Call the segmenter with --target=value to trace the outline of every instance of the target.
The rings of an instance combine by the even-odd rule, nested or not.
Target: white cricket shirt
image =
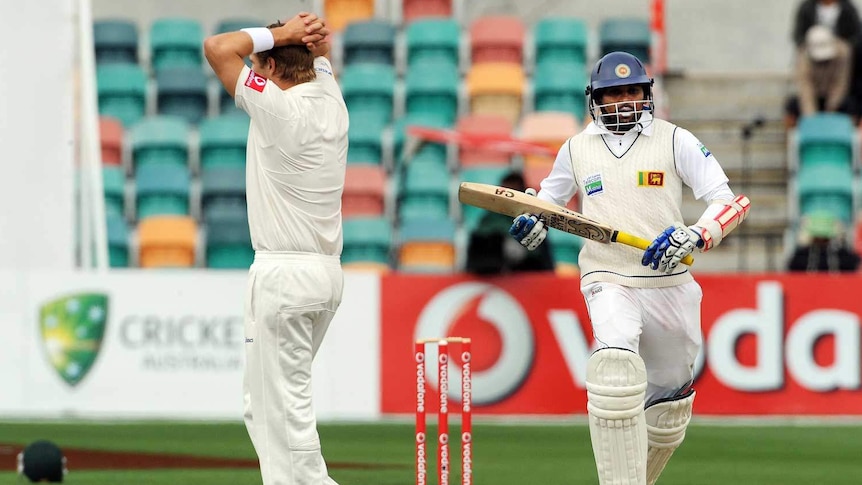
[[[341,195],[343,191],[348,147],[348,113],[339,87],[334,78],[331,64],[323,56],[315,59],[316,79],[284,90],[245,67],[238,79],[235,91],[235,103],[251,117],[246,158],[246,193],[252,246],[257,251],[288,251],[340,256],[342,249]]]

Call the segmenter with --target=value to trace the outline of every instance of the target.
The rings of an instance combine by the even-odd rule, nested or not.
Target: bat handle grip
[[[650,241],[622,232],[618,231],[614,234],[613,241],[626,245],[643,250],[647,249],[651,243]],[[691,266],[694,262],[694,257],[690,254],[681,260],[682,263]]]

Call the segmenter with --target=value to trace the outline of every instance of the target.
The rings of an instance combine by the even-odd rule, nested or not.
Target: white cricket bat
[[[643,250],[649,247],[651,241],[617,230],[605,224],[590,219],[579,213],[509,188],[486,184],[467,182],[461,182],[459,189],[459,202],[497,213],[513,217],[526,213],[534,214],[543,220],[546,226],[601,243],[619,243]],[[681,261],[690,266],[695,260],[689,255]]]

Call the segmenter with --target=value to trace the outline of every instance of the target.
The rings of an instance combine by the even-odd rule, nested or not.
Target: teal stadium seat
[[[226,18],[219,20],[215,28],[215,33],[217,34],[238,31],[244,28],[264,27],[268,24],[259,19],[247,17],[249,18],[233,17],[235,18]]]
[[[108,64],[98,66],[96,71],[98,106],[100,115],[108,116],[118,119],[126,129],[135,124],[145,116],[147,91],[147,76],[143,69],[137,64]]]
[[[454,272],[456,263],[455,244],[455,223],[449,218],[423,217],[403,220],[399,227],[398,255],[397,262],[399,270],[406,272],[419,273],[433,273],[438,274]]]
[[[513,170],[506,166],[486,166],[463,169],[459,172],[458,182],[471,182],[495,185],[499,185],[502,179]],[[469,232],[473,230],[484,215],[486,214],[486,210],[473,206],[464,204],[460,204],[462,222]]]
[[[198,20],[187,18],[159,18],[152,23],[149,34],[150,46],[150,58],[153,71],[158,71],[166,68],[181,67],[202,68],[202,46],[204,38],[203,30]]]
[[[376,63],[394,65],[395,35],[396,31],[393,25],[388,22],[377,19],[364,21],[356,21],[347,25],[342,35],[344,65],[348,66],[355,63]]]
[[[849,225],[853,220],[854,211],[853,204],[853,174],[851,168],[829,163],[819,163],[803,165],[796,176],[798,191],[800,214],[804,216],[819,211],[827,211],[839,218],[844,224]]]
[[[403,221],[418,218],[428,217],[445,219],[450,217],[449,213],[451,182],[448,172],[439,168],[436,164],[418,163],[411,162],[405,169],[402,187],[399,192],[398,216]]]
[[[102,170],[103,178],[103,186],[105,197],[105,209],[106,213],[113,214],[123,217],[125,216],[125,173],[122,167],[118,166],[104,166]]]
[[[135,175],[136,195],[136,215],[138,220],[157,215],[189,215],[189,196],[191,180],[189,171],[183,166],[167,163],[152,163],[137,168]]]
[[[585,66],[587,62],[588,30],[584,20],[577,18],[555,17],[548,17],[537,22],[534,28],[534,57],[536,66],[548,63]]]
[[[402,117],[395,121],[393,128],[393,150],[395,161],[395,171],[398,172],[405,163],[404,156],[405,143],[407,135],[406,131],[408,126],[413,125],[435,128],[451,128],[452,124],[441,117],[426,113],[413,113]],[[412,155],[411,160],[416,160],[420,162],[435,162],[445,168],[447,164],[447,146],[439,143],[425,142],[420,145]]]
[[[206,222],[206,267],[213,269],[249,269],[254,259],[254,252],[251,241],[248,222],[246,217],[214,217]]]
[[[850,116],[840,113],[819,113],[817,114],[803,117],[799,120],[798,129],[798,154],[800,167],[812,164],[834,164],[844,167],[853,167],[853,149],[855,134],[853,122]]]
[[[387,124],[392,120],[396,75],[393,67],[388,65],[368,63],[356,63],[345,67],[343,72],[339,79],[344,99],[350,114],[351,126],[354,122],[365,123]]]
[[[415,65],[426,63],[438,63],[443,62],[451,64],[454,68],[458,69],[460,53],[459,49],[461,32],[460,27],[455,19],[451,18],[434,17],[418,19],[408,24],[406,30],[406,62],[408,69],[408,74]]]
[[[458,91],[460,80],[460,75],[456,67],[446,61],[434,60],[428,60],[414,63],[407,72],[405,82],[405,107],[406,115],[414,115],[426,117],[439,117],[443,124],[449,125],[454,124],[458,114]]]
[[[547,62],[537,66],[536,73],[534,77],[534,111],[559,111],[572,114],[578,120],[582,120],[586,115],[586,103],[585,90],[588,80],[585,66],[576,64],[560,64]]]
[[[343,249],[341,259],[343,264],[348,265],[358,263],[374,263],[391,267],[392,229],[390,222],[385,217],[359,217],[343,220]]]
[[[165,68],[156,72],[157,110],[159,114],[177,116],[183,118],[191,124],[197,124],[207,116],[208,106],[208,81],[206,75],[200,68]]]
[[[349,142],[347,163],[362,163],[381,164],[383,159],[382,133],[384,128],[382,124],[373,122],[369,123],[364,123],[357,121],[351,119],[348,134],[348,140]]]
[[[173,116],[154,116],[143,119],[131,129],[131,152],[133,166],[137,169],[150,164],[171,164],[179,166],[185,169],[188,165],[189,153],[189,126],[186,121],[181,118]]]
[[[239,217],[236,214],[247,214],[246,203],[245,167],[224,165],[213,167],[203,168],[201,175],[201,210],[204,220],[208,222],[213,218],[218,219],[220,215],[227,219]],[[227,214],[235,214],[232,216],[227,218]]]
[[[199,126],[199,136],[200,160],[202,169],[223,165],[241,167],[245,167],[247,139],[250,120],[246,115],[223,115],[216,117],[204,119]]]
[[[645,64],[650,64],[649,52],[651,43],[651,34],[647,20],[639,18],[624,18],[608,18],[600,24],[599,32],[600,56],[613,51],[624,51],[636,56]]]
[[[110,267],[128,267],[130,263],[129,259],[129,226],[126,220],[122,217],[116,214],[106,213],[107,233],[108,257]]]
[[[115,63],[138,64],[138,32],[136,23],[130,20],[120,19],[102,19],[93,22],[93,35],[96,63],[100,65]]]
[[[567,267],[573,268],[578,266],[578,261],[579,253],[584,243],[584,239],[580,237],[557,230],[549,230],[548,235],[548,240],[555,265],[558,269]]]

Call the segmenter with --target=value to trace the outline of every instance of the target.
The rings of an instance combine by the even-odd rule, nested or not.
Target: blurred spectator
[[[793,33],[793,38],[797,48],[802,48],[806,40],[807,33],[812,26],[819,25],[826,27],[836,36],[851,46],[855,45],[860,35],[860,20],[858,12],[850,0],[805,0],[798,6]]]
[[[515,272],[538,271],[553,271],[554,264],[549,241],[547,241],[534,251],[530,251],[509,236],[508,231],[512,223],[511,217],[487,211],[469,237],[466,260],[466,272],[482,275],[507,274]],[[510,172],[503,179],[499,185],[523,192],[527,189],[524,177],[520,172]]]
[[[847,244],[842,225],[835,216],[827,212],[819,212],[804,218],[799,244],[790,259],[788,265],[788,271],[813,272],[852,272],[858,269],[860,262],[860,256],[853,251]]]
[[[789,98],[787,105],[787,127],[795,126],[799,116],[806,116],[819,112],[843,112],[855,117],[856,111],[849,95],[852,72],[851,46],[845,41],[834,35],[830,29],[822,25],[814,25],[807,31],[804,45],[798,49],[795,72],[797,96]]]

